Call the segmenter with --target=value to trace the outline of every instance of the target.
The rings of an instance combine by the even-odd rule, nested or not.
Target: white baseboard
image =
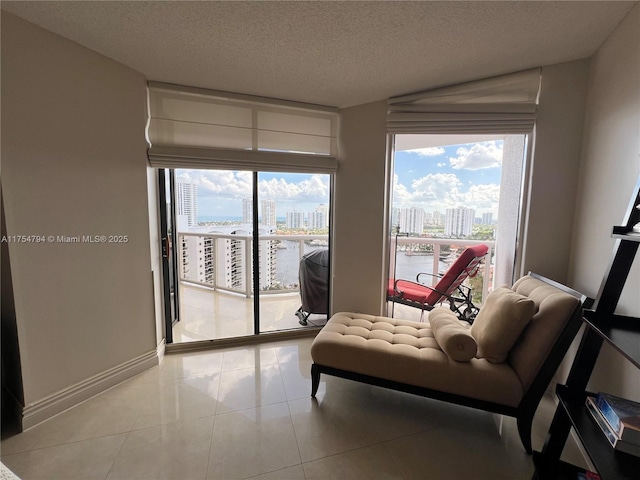
[[[89,378],[36,402],[22,408],[21,417],[22,430],[26,430],[70,408],[75,406],[92,397],[158,364],[160,355],[164,356],[164,343],[160,344],[157,348],[129,361]]]

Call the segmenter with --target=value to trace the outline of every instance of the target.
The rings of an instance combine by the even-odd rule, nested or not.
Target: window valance
[[[335,170],[337,149],[337,110],[333,108],[231,93],[153,82],[149,82],[149,121],[147,131],[148,140],[150,144],[149,159],[152,166],[184,168],[221,168],[248,169],[260,164],[263,171],[296,171],[310,169]]]
[[[535,120],[540,88],[541,69],[534,69],[501,76],[389,99],[387,125],[389,133],[524,133],[531,130]]]

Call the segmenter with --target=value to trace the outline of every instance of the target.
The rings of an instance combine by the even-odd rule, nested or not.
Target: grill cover
[[[320,314],[328,314],[328,289],[329,267],[329,253],[328,249],[317,249],[302,256],[300,261],[299,270],[300,292],[302,303],[302,310],[309,313]]]

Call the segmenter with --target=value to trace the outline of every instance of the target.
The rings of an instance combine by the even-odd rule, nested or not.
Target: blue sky
[[[497,218],[497,210],[502,159],[502,140],[494,140],[465,144],[397,151],[395,156],[394,207],[420,207],[429,212],[437,210],[443,213],[448,208],[464,206],[476,209],[476,217],[485,212],[493,212]],[[206,170],[177,170],[175,174],[188,178],[198,185],[199,216],[242,216],[242,199],[251,196],[252,173],[244,171]],[[271,173],[260,173],[259,178],[259,188],[260,198],[271,198],[277,200],[277,215],[281,217],[291,210],[307,212],[313,211],[319,204],[329,204],[329,175]]]
[[[429,212],[437,210],[443,213],[448,208],[463,206],[476,209],[476,216],[485,212],[493,212],[497,216],[503,145],[501,140],[400,151],[396,152],[394,168],[394,206],[399,208],[420,207]]]

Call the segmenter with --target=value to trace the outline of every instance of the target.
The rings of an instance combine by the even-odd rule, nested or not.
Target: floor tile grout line
[[[207,479],[210,470],[212,458],[213,436],[215,428],[216,422],[216,416],[214,413],[212,420],[211,433],[209,443],[209,454],[207,460],[207,465],[205,473],[205,479]],[[218,386],[219,388],[219,383]],[[217,411],[217,406],[216,409]]]
[[[104,476],[104,480],[106,480],[109,476],[116,462],[123,450],[126,443],[130,436],[132,431],[130,430],[131,431],[127,432],[126,436],[113,460],[105,477]]]
[[[287,408],[288,413],[289,411],[289,418],[295,441],[296,441],[296,446],[298,451],[298,455],[300,460],[300,465],[302,465],[303,473],[304,474],[306,480],[306,473],[304,469],[304,463],[302,457],[301,448],[300,444],[298,440],[298,436],[296,431],[290,406],[289,401],[286,402]]]
[[[390,441],[394,441],[398,439],[394,439],[383,442],[382,443],[382,447],[387,453],[396,467],[399,473],[404,480],[405,476],[402,470],[401,465],[393,454],[390,450],[387,445]]]

